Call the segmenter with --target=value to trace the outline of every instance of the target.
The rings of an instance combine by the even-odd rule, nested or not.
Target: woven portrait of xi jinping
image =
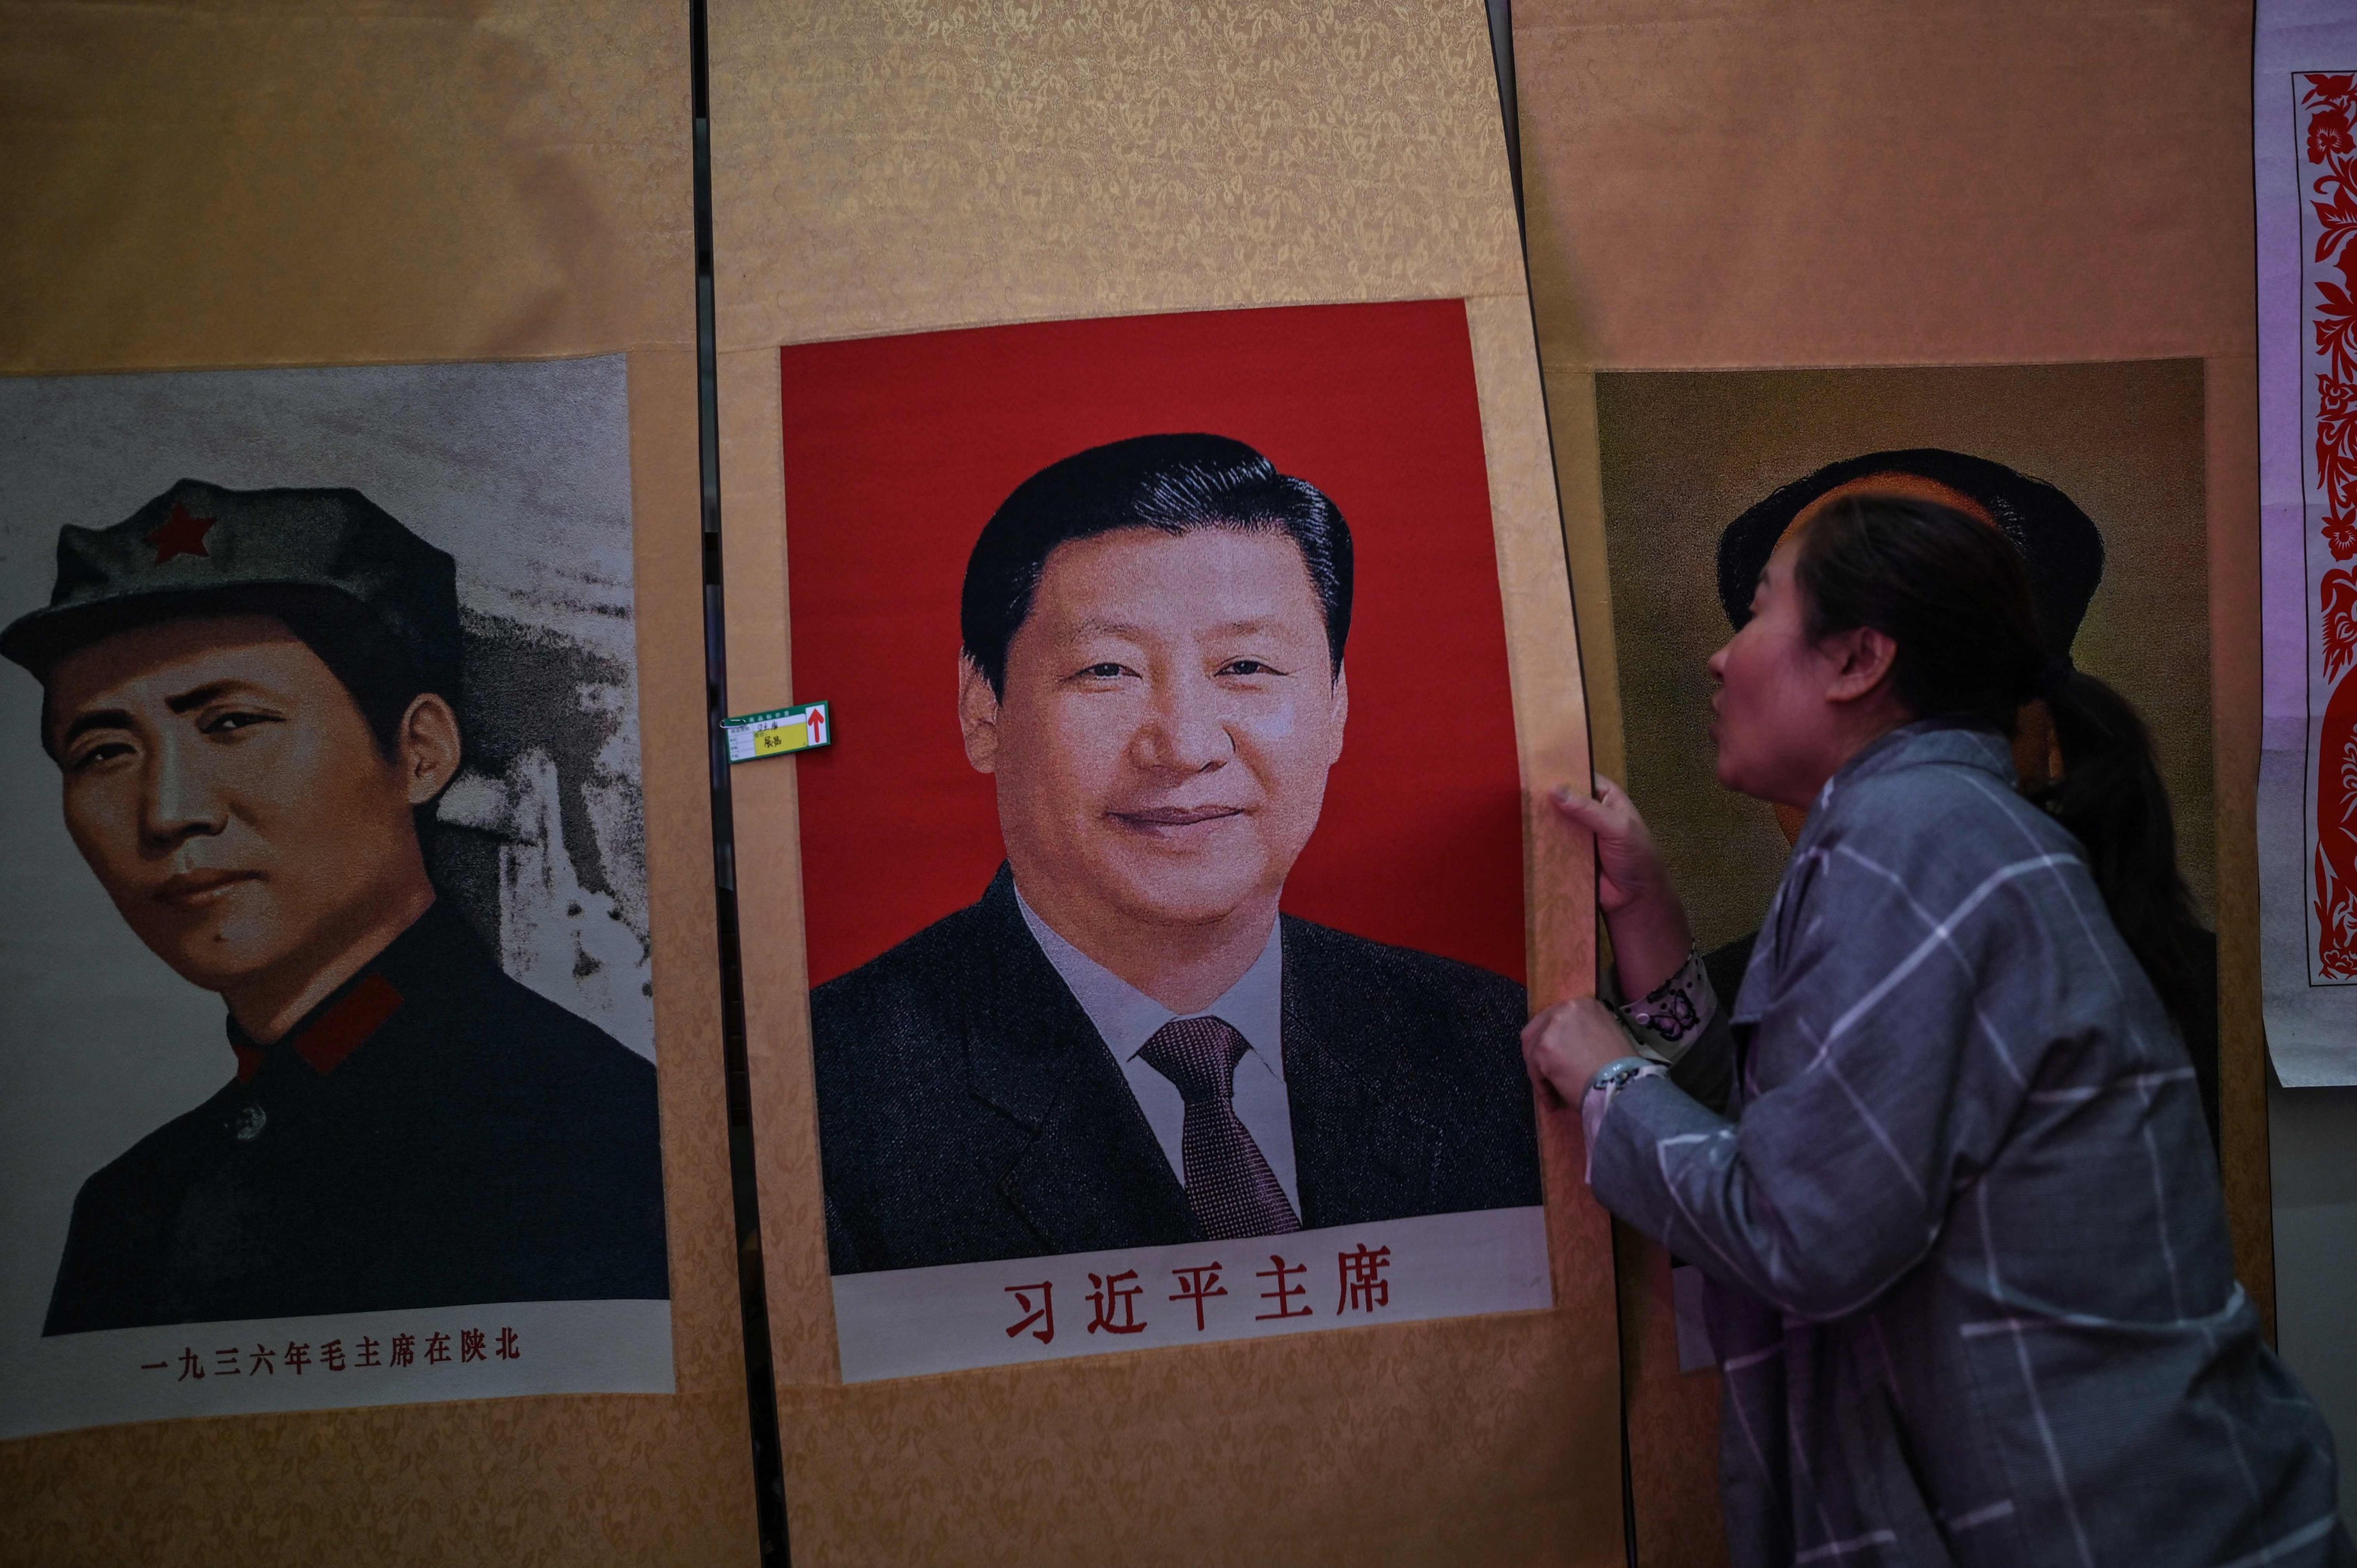
[[[1104,318],[787,349],[785,475],[795,699],[831,701],[834,744],[795,759],[812,1046],[827,1246],[845,1378],[1544,1305],[1548,1292],[1533,1104],[1517,1037],[1526,1017],[1519,761],[1483,441],[1464,307],[1448,302]]]

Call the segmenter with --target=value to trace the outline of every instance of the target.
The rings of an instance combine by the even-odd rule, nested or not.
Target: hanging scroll
[[[752,1090],[785,1475],[796,1555],[824,1563],[1351,1562],[1416,1549],[1454,1562],[1620,1562],[1617,1386],[1608,1246],[1558,1122],[1537,1124],[1544,1210],[1533,1204],[1526,1081],[1507,1082],[1503,1013],[1592,985],[1592,872],[1541,792],[1588,771],[1579,666],[1489,41],[1478,6],[1071,6],[1038,14],[866,5],[827,10],[738,0],[712,10],[715,239],[731,710],[830,703],[829,747],[732,769]],[[1028,702],[981,627],[976,675],[962,673],[968,563],[1018,493],[1099,449],[1151,436],[1224,437],[1326,499],[1351,531],[1361,602],[1339,650],[1318,637],[1302,719],[1329,733],[1348,686],[1339,759],[1289,769],[1327,782],[1275,897],[1279,1028],[1294,1166],[1288,1190],[1257,1044],[1236,1066],[1231,1109],[1269,1167],[1232,1188],[1247,1212],[1218,1242],[1185,1203],[1187,1091],[1149,1064],[1117,1058],[1050,950],[1060,940],[1183,1024],[1218,999],[1169,989],[1008,830],[1010,783],[982,732]],[[1423,1102],[1312,1126],[1349,1088],[1284,1015],[1286,990],[1321,968],[1289,941],[1412,969],[1415,983],[1329,985],[1320,1025],[1395,1001],[1469,1015],[1351,1043],[1374,1055],[1427,1037],[1455,1055],[1417,1078]],[[1006,954],[1029,977],[1011,988],[1049,1027],[952,1030]],[[1124,832],[1211,840],[1209,791],[1144,802]],[[910,1329],[892,1296],[918,1275],[956,1280],[967,1321]],[[1302,572],[1265,533],[1178,531],[1170,554],[1236,544]],[[1059,1099],[1018,1069],[1053,1050],[1090,1091]],[[1169,593],[1103,622],[1135,628],[1204,596]],[[1127,594],[1161,573],[1144,560],[1082,578]],[[1512,1266],[1461,1295],[1442,1259]],[[1091,652],[1106,691],[1145,671]]]
[[[2255,136],[2259,244],[2266,736],[2258,793],[2264,974],[2269,1051],[2278,1076],[2287,1087],[2357,1082],[2357,192],[2349,183],[2357,174],[2357,30],[2334,8],[2281,5],[2261,8],[2257,38]]]
[[[858,739],[801,768],[800,821],[834,1298],[845,1380],[1545,1306],[1551,1302],[1532,1101],[1517,1039],[1526,1011],[1518,767],[1479,412],[1462,306],[1440,302],[1106,318],[794,347],[784,353],[787,502],[793,521],[795,669],[861,718]],[[1183,1065],[1152,1043],[1184,1015],[1243,1039],[1216,1072],[1240,1122],[1225,1131]]]

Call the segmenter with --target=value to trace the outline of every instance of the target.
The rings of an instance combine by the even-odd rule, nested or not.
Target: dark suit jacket
[[[277,1044],[261,1048],[231,1026],[241,1076],[90,1177],[79,1195],[43,1333],[516,1301],[666,1297],[668,1290],[654,1069],[609,1036],[507,977],[458,918],[436,906]]]
[[[1181,1187],[1108,1048],[1026,927],[1004,867],[981,899],[811,994],[831,1266],[843,1274],[1200,1240]],[[1541,1203],[1534,1108],[1518,1042],[1527,1006],[1521,986],[1478,968],[1283,917],[1282,1049],[1304,1228]]]

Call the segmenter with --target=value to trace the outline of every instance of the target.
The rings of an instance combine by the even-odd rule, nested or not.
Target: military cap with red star
[[[120,522],[100,530],[64,525],[57,542],[58,575],[48,605],[18,618],[0,633],[0,654],[41,676],[65,653],[126,627],[181,616],[271,608],[274,596],[339,596],[364,617],[389,651],[412,660],[426,689],[456,693],[462,648],[453,557],[422,540],[355,489],[233,489],[185,478]]]

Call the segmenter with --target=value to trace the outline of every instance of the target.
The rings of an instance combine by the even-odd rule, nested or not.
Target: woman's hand
[[[1612,1061],[1636,1054],[1611,1009],[1595,998],[1579,998],[1551,1006],[1534,1017],[1522,1033],[1523,1050],[1531,1078],[1545,1090],[1550,1104],[1577,1106],[1598,1070]]]
[[[1598,904],[1607,919],[1613,944],[1616,970],[1625,996],[1641,998],[1671,978],[1684,962],[1693,946],[1691,929],[1649,830],[1626,791],[1600,774],[1593,779],[1593,799],[1564,785],[1554,791],[1551,801],[1561,817],[1595,835]]]
[[[1598,774],[1593,778],[1594,798],[1581,794],[1568,785],[1559,786],[1551,798],[1558,813],[1595,835],[1599,905],[1608,918],[1649,901],[1674,900],[1662,858],[1647,826],[1628,794],[1613,781]]]

